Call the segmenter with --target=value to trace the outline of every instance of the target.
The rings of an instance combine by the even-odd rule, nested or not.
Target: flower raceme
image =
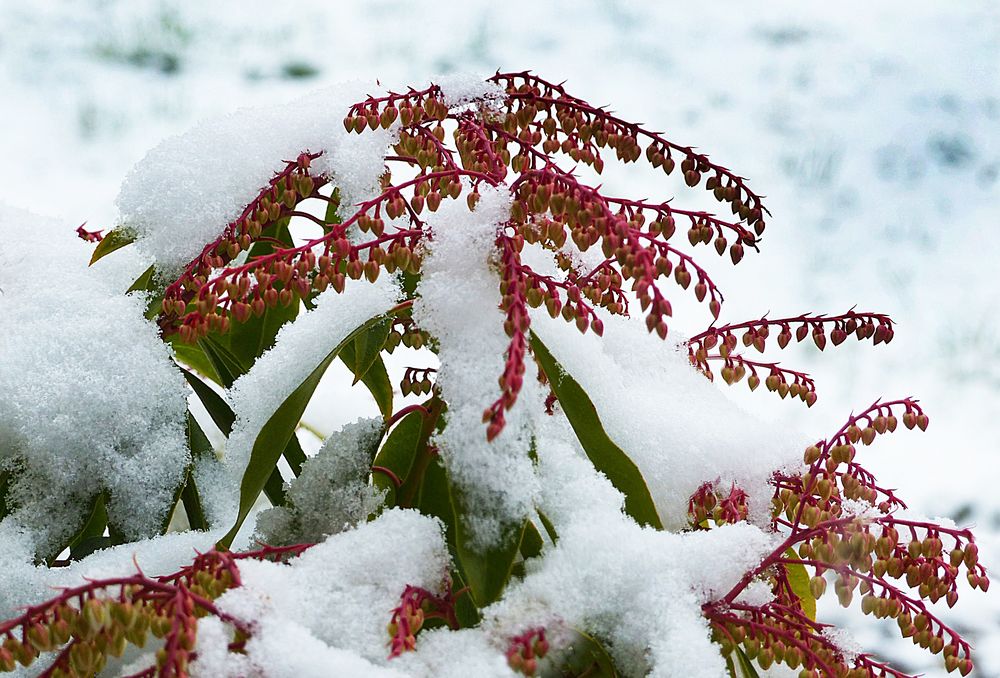
[[[304,151],[284,168],[165,290],[159,323],[165,334],[177,333],[188,342],[279,305],[287,306],[329,287],[342,291],[350,280],[376,280],[382,272],[419,272],[422,243],[429,237],[423,214],[438,210],[443,200],[464,198],[474,210],[481,186],[507,185],[513,200],[508,224],[496,235],[506,328],[510,341],[498,399],[484,410],[491,440],[504,428],[504,412],[515,404],[523,376],[530,308],[544,307],[550,315],[601,335],[604,326],[598,310],[627,316],[631,291],[645,313],[648,330],[666,338],[672,307],[659,283],[669,279],[707,303],[714,318],[720,314],[723,297],[704,268],[673,240],[678,227],[686,228],[691,245],[709,244],[738,264],[747,248],[755,249],[765,226],[765,208],[745,180],[701,154],[568,94],[564,88],[527,73],[509,73],[489,79],[505,93],[495,105],[448,108],[439,86],[368,99],[351,107],[344,121],[347,130],[360,134],[379,128],[398,129],[398,140],[387,162],[380,195],[351,208],[348,218],[324,220],[298,208],[305,199],[317,199],[339,207],[338,197],[322,190],[331,180],[310,170],[318,154]],[[559,156],[603,171],[602,149],[613,150],[619,162],[643,161],[669,175],[678,167],[688,187],[702,186],[734,214],[731,220],[671,205],[606,195],[557,163]],[[294,247],[278,247],[243,260],[270,226],[289,217],[306,218],[322,228],[323,234]],[[520,256],[527,245],[551,251],[565,279],[534,270]],[[587,271],[579,268],[570,253],[598,248],[605,258]],[[452,148],[445,143],[445,122],[454,127]],[[394,183],[393,170],[417,175]],[[753,369],[757,365],[734,357],[728,362]],[[352,240],[352,228],[363,235]]]
[[[773,526],[788,537],[725,596],[704,606],[705,614],[712,620],[718,641],[729,650],[739,647],[765,669],[773,662],[781,662],[793,669],[802,666],[801,678],[816,676],[903,676],[908,675],[864,653],[857,656],[851,664],[823,632],[824,626],[804,609],[803,598],[820,599],[832,579],[839,603],[846,608],[859,593],[863,613],[876,617],[896,620],[901,636],[937,655],[942,653],[947,670],[968,674],[973,667],[970,645],[927,607],[943,598],[951,608],[958,602],[958,583],[962,569],[970,586],[986,591],[990,584],[970,531],[894,515],[904,504],[892,491],[879,486],[875,478],[858,463],[856,444],[871,445],[877,436],[897,430],[899,410],[905,429],[926,429],[929,420],[915,400],[877,402],[851,419],[831,438],[807,447],[803,457],[808,470],[802,475],[774,474]],[[714,508],[717,522],[728,521],[718,507],[726,505],[709,486],[703,486],[691,499],[692,522]],[[738,597],[754,579],[766,574],[773,585],[774,601],[763,605],[746,605]],[[803,573],[797,585],[792,583],[793,571]],[[806,584],[805,566],[815,571]]]
[[[608,316],[643,315],[647,331],[665,340],[673,310],[668,293],[674,283],[708,306],[710,326],[686,340],[689,363],[703,375],[798,398],[810,406],[817,400],[815,384],[808,375],[753,355],[809,339],[821,351],[853,337],[879,344],[893,340],[893,322],[884,314],[851,310],[841,314],[770,317],[719,324],[725,299],[700,261],[706,249],[736,266],[750,249],[757,252],[769,215],[760,197],[739,176],[695,150],[571,95],[564,87],[527,72],[499,73],[488,79],[489,96],[457,103],[438,85],[364,99],[342,111],[345,131],[354,136],[390,129],[395,136],[375,196],[347,206],[315,149],[301,148],[167,286],[151,306],[164,339],[195,345],[207,337],[219,337],[276,309],[309,305],[320,292],[376,282],[383,275],[418,278],[434,239],[428,218],[450,200],[474,214],[488,188],[509,193],[509,214],[497,227],[490,267],[496,277],[506,344],[495,401],[482,403],[486,439],[495,442],[530,377],[554,387],[545,403],[550,415],[559,399],[550,376],[535,367],[531,325],[545,314],[600,336]],[[973,668],[969,644],[927,606],[941,599],[954,606],[961,577],[984,592],[990,584],[971,532],[905,516],[905,503],[859,464],[859,450],[899,427],[925,429],[929,421],[915,399],[878,401],[805,451],[801,470],[774,472],[771,526],[781,542],[731,588],[700,607],[733,675],[754,675],[740,667],[782,663],[805,678],[907,675],[866,652],[854,656],[836,643],[814,612],[829,584],[844,607],[859,597],[863,613],[896,620],[901,636],[944,658],[946,669],[966,674]],[[46,675],[88,675],[126,642],[142,645],[135,624],[146,624],[165,642],[156,666],[142,675],[184,676],[194,655],[195,618],[212,614],[233,627],[232,652],[240,652],[257,631],[251,622],[226,615],[211,600],[240,583],[238,561],[245,558],[293,558],[310,544],[238,554],[212,550],[176,575],[98,580],[64,592],[0,627],[8,640],[0,654],[0,669],[28,663],[41,651],[60,650]],[[413,584],[402,589],[396,609],[387,610],[387,655],[396,658],[416,649],[429,620],[453,630],[478,625],[485,602],[463,617],[474,584],[464,580],[453,594],[449,582],[440,594]],[[586,167],[600,174],[610,158],[681,176],[686,187],[705,190],[729,216],[614,195],[579,178]],[[411,466],[426,475],[439,454],[432,437],[445,408],[435,369],[407,368],[399,389],[430,399],[386,416],[386,429],[412,422],[417,448],[425,453]],[[707,478],[688,500],[688,528],[698,533],[750,521],[750,496],[739,485]],[[554,671],[561,629],[526,624],[505,637],[507,666],[527,676]],[[410,315],[411,293],[387,322],[382,349],[434,347],[437,340]],[[373,475],[390,479],[396,507],[420,509],[426,481],[377,458],[369,464]],[[321,233],[300,242],[275,235],[292,217],[311,222]],[[766,603],[744,593],[763,582],[772,594]],[[322,218],[302,205],[308,200],[327,204]],[[80,238],[101,238],[80,227]]]

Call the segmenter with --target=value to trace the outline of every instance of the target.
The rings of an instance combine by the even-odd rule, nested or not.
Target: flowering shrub
[[[859,450],[899,427],[925,429],[929,418],[914,399],[876,401],[830,436],[805,447],[733,411],[705,377],[815,403],[815,384],[807,374],[751,356],[809,338],[820,351],[849,339],[891,342],[894,324],[884,314],[856,311],[721,323],[724,297],[694,253],[708,249],[736,264],[759,245],[769,213],[744,179],[696,151],[570,95],[564,88],[526,72],[449,80],[421,89],[363,97],[349,88],[205,124],[156,148],[129,174],[119,199],[123,224],[107,233],[77,228],[79,238],[96,245],[89,271],[76,266],[68,245],[61,285],[82,290],[38,336],[8,341],[10,375],[38,358],[53,364],[54,393],[43,401],[16,389],[0,417],[0,537],[25,585],[1,598],[11,616],[1,624],[0,669],[43,663],[42,675],[329,675],[754,675],[776,663],[810,676],[907,675],[852,644],[817,617],[816,602],[831,584],[841,605],[896,622],[899,632],[965,676],[973,667],[969,645],[928,603],[957,603],[960,579],[984,591],[990,586],[970,531],[922,519],[860,465]],[[339,360],[370,393],[382,416],[345,425],[307,457],[295,431],[332,361]],[[105,319],[132,318],[132,341],[85,364],[93,376],[73,382],[52,352],[61,340],[103,346],[115,328],[79,328],[94,299],[120,299],[102,257],[135,242],[130,267],[149,265]],[[610,194],[581,175],[601,173],[610,159],[639,163],[708,192],[732,217]],[[95,426],[60,457],[33,439],[39,430],[62,426],[55,410],[75,397],[117,410],[121,428]],[[40,303],[63,304],[32,286],[34,270],[16,247],[0,310],[27,319]],[[673,284],[705,303],[712,322],[685,340],[668,331]],[[136,368],[157,371],[155,407],[130,382]],[[86,444],[106,451],[104,465],[86,466]],[[701,421],[724,409],[733,429]],[[54,481],[63,494],[38,489]]]

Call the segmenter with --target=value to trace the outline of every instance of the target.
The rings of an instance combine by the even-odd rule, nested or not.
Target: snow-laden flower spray
[[[880,619],[963,675],[972,669],[971,647],[932,604],[955,605],[965,583],[985,591],[990,584],[969,530],[922,519],[862,466],[867,446],[899,428],[924,430],[929,420],[915,399],[878,400],[826,438],[804,445],[737,410],[711,381],[741,382],[813,405],[818,395],[812,378],[762,355],[808,339],[819,350],[853,339],[888,344],[895,333],[889,316],[867,311],[725,320],[723,295],[708,272],[713,255],[734,265],[757,251],[770,213],[745,179],[690,147],[573,96],[563,86],[524,72],[446,79],[420,89],[374,93],[349,85],[283,106],[243,111],[162,143],[131,171],[120,195],[121,225],[107,233],[78,229],[99,264],[72,274],[91,281],[122,246],[147,268],[126,291],[93,282],[93,297],[128,299],[107,308],[169,345],[173,353],[128,345],[173,384],[161,399],[166,425],[147,413],[130,424],[129,435],[94,439],[129,462],[108,471],[108,482],[81,482],[104,468],[74,461],[60,477],[65,501],[41,492],[48,455],[29,435],[52,424],[19,390],[0,417],[0,537],[18,545],[23,587],[1,599],[11,617],[0,625],[0,670],[43,663],[42,675],[225,676],[344,675],[749,676],[780,663],[804,677],[905,676],[884,659],[854,647],[817,614],[817,600],[827,594]],[[340,361],[381,413],[337,429],[311,455],[303,451],[304,413],[333,361]],[[672,200],[612,196],[597,179],[610,162],[641,164],[688,189],[706,191],[722,213],[682,208]],[[27,318],[31,304],[41,303],[30,266],[3,277],[0,311]],[[707,327],[686,339],[669,330],[677,292],[705,303]],[[95,359],[89,368],[104,375],[77,386],[81,399],[114,385],[118,361]],[[162,454],[141,456],[137,431],[156,436]],[[29,345],[14,341],[0,368],[28,359]],[[137,490],[154,499],[141,519],[129,513]],[[61,528],[40,530],[46,514]]]

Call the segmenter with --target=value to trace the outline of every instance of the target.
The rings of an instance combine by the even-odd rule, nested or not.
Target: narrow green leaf
[[[212,444],[195,418],[189,410],[187,413],[187,438],[192,460],[207,458],[215,459],[215,453]]]
[[[254,443],[249,461],[241,482],[240,507],[237,519],[230,531],[219,542],[220,547],[228,549],[260,493],[267,483],[290,439],[294,434],[303,413],[322,377],[331,363],[345,346],[370,327],[384,320],[382,315],[371,319],[352,332],[334,348],[292,393],[282,403],[263,426]]]
[[[241,364],[252,365],[262,354],[273,346],[278,332],[282,326],[296,318],[300,309],[299,304],[294,303],[287,306],[279,305],[267,308],[261,316],[252,315],[242,323],[233,320],[229,331],[218,339],[226,347]]]
[[[117,228],[108,232],[98,244],[93,253],[89,264],[92,265],[105,256],[134,242],[135,238],[135,234],[128,230],[121,228]]]
[[[338,224],[342,222],[338,214],[338,210],[341,202],[340,189],[335,187],[331,195],[331,199],[327,204],[324,220],[327,224]]]
[[[604,646],[593,637],[577,629],[572,629],[573,636],[567,648],[551,652],[540,665],[540,678],[617,678],[618,674],[613,661]]]
[[[361,379],[362,383],[367,387],[372,394],[380,411],[383,415],[383,419],[388,420],[393,414],[393,386],[382,357],[378,355]]]
[[[380,354],[376,354],[373,360],[360,379],[372,394],[383,416],[387,420],[392,416],[393,390],[391,382],[383,360]],[[339,357],[349,369],[353,372],[357,363],[355,343],[344,347]],[[355,384],[358,378],[355,371]]]
[[[379,358],[389,333],[391,322],[387,319],[373,326],[358,336],[352,343],[353,364],[347,364],[355,376],[354,384],[363,378],[375,361]]]
[[[8,515],[9,511],[7,504],[6,497],[9,485],[9,477],[10,475],[8,471],[0,471],[0,520],[1,520]]]
[[[286,496],[284,488],[284,481],[277,467],[275,467],[269,476],[263,488],[266,497],[273,506],[284,506],[286,502]]]
[[[126,294],[134,292],[147,292],[152,294],[147,295],[147,302],[144,317],[149,320],[155,319],[160,313],[162,309],[162,303],[164,295],[164,290],[158,287],[155,277],[155,267],[151,265],[135,280],[126,292]]]
[[[453,591],[460,591],[464,590],[457,598],[455,604],[455,612],[460,628],[471,628],[478,625],[481,620],[481,616],[462,575],[458,569],[453,569],[451,574]]]
[[[454,495],[446,470],[438,457],[433,457],[423,474],[423,480],[416,505],[421,513],[439,518],[447,527],[447,539],[455,562],[465,583],[469,588],[476,607],[481,608],[499,599],[509,579],[524,531],[523,524],[509,533],[506,540],[500,546],[484,551],[475,551],[469,545],[469,535],[456,508],[459,503]]]
[[[102,492],[95,497],[90,515],[80,531],[69,544],[70,560],[78,560],[101,548],[104,541],[104,532],[107,526],[108,518],[106,507],[106,493]]]
[[[524,536],[527,521],[507,533],[501,543],[489,549],[481,550],[472,547],[470,536],[462,516],[461,499],[456,493],[451,492],[455,515],[455,550],[476,604],[481,608],[493,603],[501,597],[509,579]]]
[[[405,416],[393,427],[375,458],[372,466],[388,469],[403,483],[407,480],[419,448],[424,420],[423,414],[418,410]],[[391,478],[385,473],[373,470],[372,479],[375,487],[386,491],[386,506],[396,505],[396,487]]]
[[[789,584],[793,592],[799,599],[803,612],[811,619],[815,620],[817,612],[817,603],[811,592],[809,574],[804,565],[800,563],[784,564]],[[788,549],[785,554],[791,558],[798,558],[798,554],[792,549]]]
[[[222,397],[190,371],[178,366],[185,378],[208,412],[214,423],[223,434],[228,437],[231,432],[236,416]]]
[[[759,678],[759,674],[750,659],[740,647],[736,647],[734,653],[737,659],[737,663],[741,670],[744,678]]]
[[[189,525],[192,530],[207,530],[209,527],[208,522],[204,514],[204,510],[196,484],[194,476],[189,473],[182,492],[181,497],[185,512],[188,518]]]
[[[533,351],[548,379],[557,398],[579,441],[596,469],[604,473],[616,488],[625,495],[625,510],[641,525],[648,525],[662,530],[662,524],[649,490],[641,473],[635,464],[609,437],[603,427],[596,409],[589,397],[576,381],[562,368],[536,334],[532,332],[530,342]]]
[[[150,265],[133,283],[126,291],[126,294],[137,291],[148,291],[152,289],[154,284],[154,266]]]
[[[221,383],[227,389],[231,387],[238,377],[244,374],[249,370],[249,366],[244,363],[227,348],[210,335],[200,339],[198,343],[220,377]]]
[[[214,448],[189,410],[187,414],[187,433],[188,443],[192,458],[192,462],[187,469],[184,482],[180,490],[180,500],[184,507],[191,528],[197,530],[209,529],[193,474],[194,462],[199,459],[214,458]]]
[[[539,556],[543,549],[545,543],[538,529],[531,521],[527,521],[523,537],[520,546],[520,552],[523,558],[527,559]]]
[[[536,512],[541,523],[547,534],[552,542],[555,543],[558,541],[558,535],[556,530],[550,519],[540,510],[536,508]]]
[[[176,360],[191,368],[199,374],[211,380],[217,384],[222,385],[222,381],[213,364],[200,346],[185,343],[180,340],[179,334],[173,334],[168,340],[173,349]]]
[[[448,532],[447,540],[450,545],[454,545],[454,531],[455,517],[447,475],[443,465],[438,457],[434,457],[424,470],[418,496],[413,506],[423,514],[439,518],[446,525]]]
[[[302,465],[306,462],[306,456],[300,445],[297,435],[292,435],[285,447],[283,454],[290,467],[290,468],[296,478],[301,474]]]

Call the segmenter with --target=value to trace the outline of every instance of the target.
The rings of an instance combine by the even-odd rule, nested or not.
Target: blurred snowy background
[[[1000,290],[995,274],[1000,260],[1000,4],[994,0],[805,3],[800,1],[683,3],[597,2],[330,2],[299,0],[293,3],[77,0],[0,1],[0,200],[96,228],[114,226],[117,187],[129,167],[164,136],[182,131],[201,118],[247,105],[289,99],[329,83],[358,78],[399,88],[423,84],[436,73],[531,69],[553,80],[567,80],[570,92],[664,131],[674,140],[699,146],[750,179],[773,213],[760,255],[749,254],[738,268],[707,260],[727,298],[723,319],[740,320],[766,313],[839,312],[851,306],[887,312],[898,322],[896,338],[888,348],[849,343],[821,357],[815,350],[791,350],[781,359],[816,376],[821,400],[812,410],[737,386],[731,396],[743,407],[814,438],[832,433],[849,412],[883,396],[916,395],[932,417],[927,434],[900,433],[863,452],[865,463],[921,512],[976,526],[986,562],[1000,572]],[[986,595],[969,593],[947,618],[976,642],[980,676],[1000,676],[1000,585]],[[939,676],[937,663],[895,639],[894,624],[866,624],[859,613],[825,609],[826,619],[846,619],[859,640],[911,670]],[[607,177],[617,193],[664,196],[677,186],[657,184],[648,172],[634,169]],[[358,415],[356,404],[345,407],[331,385],[318,426],[326,431]],[[675,330],[692,333],[708,320],[703,309],[679,315]]]

